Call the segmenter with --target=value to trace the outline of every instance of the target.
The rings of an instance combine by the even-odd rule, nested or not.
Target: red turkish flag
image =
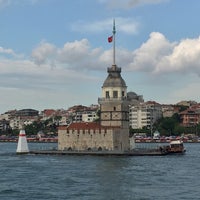
[[[113,40],[113,36],[109,36],[111,37],[108,37],[108,41],[110,44]]]

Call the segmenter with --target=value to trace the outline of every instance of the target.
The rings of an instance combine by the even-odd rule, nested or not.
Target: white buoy
[[[20,130],[18,142],[17,148],[16,152],[19,153],[28,153],[29,152],[29,148],[28,147],[26,135],[25,130]]]

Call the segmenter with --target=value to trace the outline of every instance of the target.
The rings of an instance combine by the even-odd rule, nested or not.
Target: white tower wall
[[[25,132],[25,130],[20,130],[18,142],[17,148],[16,152],[19,153],[25,153],[29,152],[28,143],[27,145],[27,140]]]

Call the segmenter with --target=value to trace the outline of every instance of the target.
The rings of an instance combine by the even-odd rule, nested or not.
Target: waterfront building
[[[10,127],[13,129],[22,129],[22,125],[27,125],[31,124],[35,121],[39,119],[39,111],[32,109],[24,109],[20,110],[16,110],[13,112],[11,112],[9,119],[10,117]]]
[[[57,112],[56,110],[52,109],[47,109],[43,110],[40,114],[40,115],[43,121],[47,120],[56,116]]]
[[[5,113],[0,115],[0,120],[9,120],[10,118],[10,114],[9,113]]]
[[[141,129],[144,127],[149,128],[147,129],[152,129],[153,124],[159,119],[162,117],[162,112],[161,105],[153,101],[149,101],[138,105],[134,105],[130,106],[130,111],[129,115],[130,121],[130,127],[134,129]]]
[[[182,125],[186,127],[193,127],[199,124],[200,122],[200,104],[195,104],[193,105],[187,109],[179,113],[181,121],[182,121]]]
[[[196,101],[188,100],[190,101],[186,100],[188,101],[181,101],[176,104],[177,105],[178,105],[181,106],[179,105],[189,107],[197,104],[197,102]]]
[[[71,107],[67,110],[65,115],[62,115],[62,122],[61,121],[58,123],[62,123],[64,125],[63,122],[64,119],[66,122],[66,124],[68,124],[72,122],[90,122],[94,121],[98,119],[98,115],[99,105],[95,105],[93,104],[89,106],[89,107],[81,105],[76,105],[72,107]],[[65,116],[65,120],[64,118]]]
[[[102,96],[97,100],[100,105],[100,120],[97,122],[74,122],[67,126],[60,126],[58,129],[58,150],[71,150],[80,151],[84,150],[91,151],[118,151],[122,152],[130,150],[129,129],[129,102],[127,98],[127,87],[125,82],[121,76],[121,68],[115,64],[115,25],[113,25],[113,34],[112,38],[113,44],[113,62],[112,66],[107,69],[108,75],[102,86]]]
[[[28,117],[38,116],[39,115],[39,111],[32,109],[24,109],[16,111],[15,115],[21,117],[25,116],[26,117],[30,116]]]
[[[96,109],[94,110],[89,109],[84,111],[79,111],[73,114],[72,121],[75,122],[90,122],[94,121],[98,118],[97,114],[97,110]]]
[[[9,130],[10,130],[10,128],[9,121],[5,119],[1,119],[3,120],[0,120],[0,134],[2,134]]]
[[[67,125],[71,123],[68,121],[68,116],[62,116],[60,120],[59,121],[59,125]]]
[[[163,104],[161,105],[162,109],[163,116],[164,118],[167,117],[172,117],[174,113],[177,113],[178,113],[178,111],[176,112],[176,108],[175,110],[176,106],[175,105],[167,104]]]
[[[83,113],[82,116],[82,121],[85,122],[92,122],[98,119],[97,112],[96,108],[95,110],[89,110]]]
[[[168,104],[162,104],[161,106],[162,110],[163,118],[168,117],[172,117],[175,113],[179,113],[181,109],[182,105],[180,105],[174,104],[176,105]]]
[[[29,125],[38,120],[39,119],[38,116],[14,116],[16,117],[12,117],[9,122],[10,127],[13,129],[21,129],[23,128],[22,125]]]

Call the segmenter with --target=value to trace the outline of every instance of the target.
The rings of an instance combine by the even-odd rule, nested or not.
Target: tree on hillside
[[[180,122],[180,118],[178,114],[176,112],[172,117],[168,117],[160,119],[155,125],[160,133],[163,135],[167,136],[174,135],[179,135],[181,130],[182,131],[184,130],[179,126]]]

